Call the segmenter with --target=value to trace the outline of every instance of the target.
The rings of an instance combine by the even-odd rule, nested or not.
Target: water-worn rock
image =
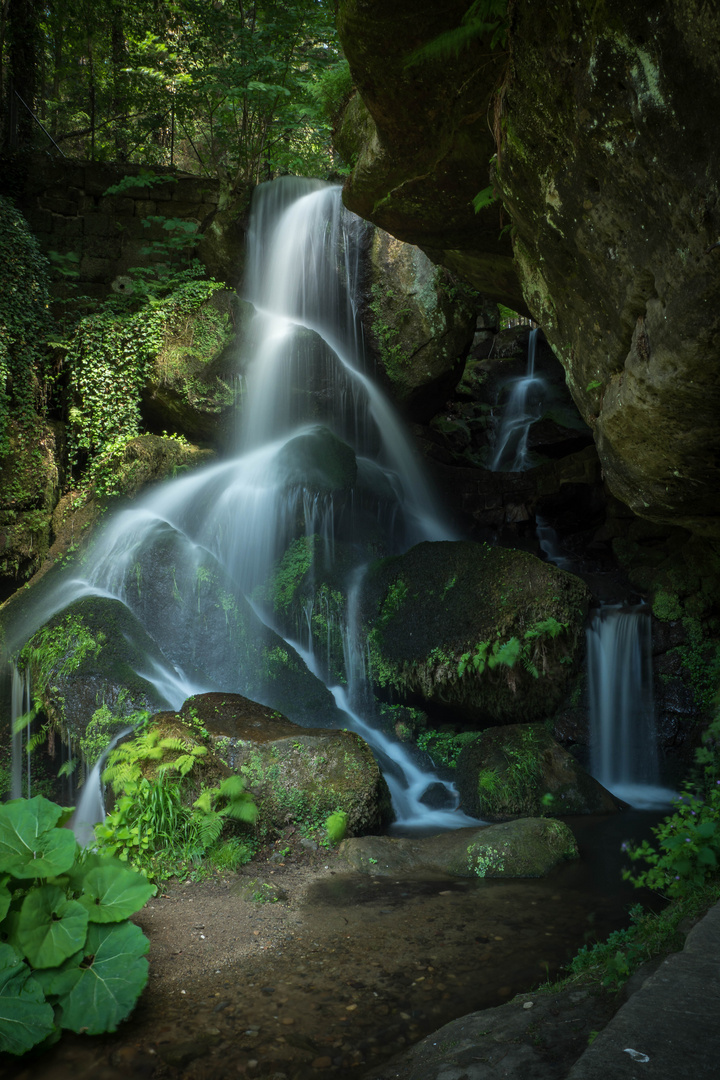
[[[456,780],[461,799],[461,806],[468,814],[491,819],[520,815],[540,816],[561,814],[566,815],[612,813],[620,808],[618,801],[579,765],[577,761],[551,737],[541,724],[520,724],[490,728],[478,734],[476,738],[464,741],[456,766]]]
[[[259,808],[258,829],[274,834],[290,824],[321,827],[332,812],[342,809],[347,815],[347,831],[351,836],[382,828],[391,816],[390,796],[386,783],[368,745],[357,734],[344,730],[320,730],[303,728],[270,709],[239,695],[210,693],[192,696],[184,704],[180,714],[195,717],[210,733],[218,755],[227,766],[246,778],[248,789],[255,797]]]
[[[355,870],[383,876],[438,874],[472,878],[542,877],[561,861],[578,857],[577,845],[571,831],[564,823],[553,819],[524,818],[511,822],[477,828],[465,828],[428,837],[405,837],[371,836],[343,841],[338,852]]]
[[[34,418],[25,418],[21,424],[13,420],[8,423],[9,450],[0,460],[0,575],[15,584],[30,576],[41,564],[49,549],[52,535],[51,520],[59,496],[61,475],[60,462],[64,455],[64,438],[63,425]]]
[[[466,542],[437,542],[417,545],[404,555],[374,563],[362,583],[361,614],[369,644],[371,677],[376,685],[402,696],[417,695],[447,707],[471,721],[511,723],[549,715],[559,702],[575,661],[579,658],[584,642],[583,626],[590,594],[583,582],[525,552]]]

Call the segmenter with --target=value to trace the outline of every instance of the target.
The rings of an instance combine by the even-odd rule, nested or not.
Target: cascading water
[[[636,807],[649,807],[668,804],[674,793],[660,786],[652,685],[651,623],[648,608],[644,605],[629,607],[609,605],[600,608],[593,617],[587,631],[591,766],[591,774],[618,797]]]
[[[29,737],[29,732],[22,719],[28,714],[32,706],[31,696],[30,673],[28,668],[22,673],[14,662],[11,666],[11,717],[10,721],[11,739],[11,798],[20,798],[23,793],[23,762],[22,758],[23,730],[26,730],[26,742]],[[27,763],[27,796],[30,797],[30,753],[26,749]]]
[[[139,672],[160,699],[176,709],[191,694],[217,688],[262,698],[262,688],[248,682],[239,642],[231,637],[232,617],[246,602],[268,627],[274,615],[257,595],[273,566],[295,540],[306,536],[325,564],[331,564],[337,542],[357,552],[357,562],[366,561],[368,545],[392,555],[420,541],[450,539],[401,424],[386,399],[363,370],[364,359],[355,307],[359,220],[342,209],[339,187],[286,177],[256,189],[249,239],[247,294],[256,311],[249,330],[252,358],[247,368],[235,457],[162,486],[110,521],[82,567],[82,576],[64,576],[30,613],[19,636],[27,638],[43,621],[82,596],[116,599],[128,607],[153,641]],[[368,728],[338,687],[333,688],[340,723],[351,722],[404,778],[394,786],[398,817],[407,823],[430,813],[419,798],[438,779],[414,766],[401,746]],[[461,826],[470,820],[447,812],[444,826]],[[315,659],[304,646],[296,650],[317,670]],[[214,604],[202,598],[212,585]]]
[[[133,728],[127,727],[112,739],[85,779],[78,802],[69,824],[82,847],[93,843],[95,824],[105,820],[105,809],[102,785],[102,770],[111,751],[121,739],[132,732]]]
[[[533,328],[530,332],[528,343],[528,363],[525,375],[509,382],[509,396],[503,412],[490,465],[491,471],[524,471],[531,467],[532,463],[528,445],[530,426],[542,417],[547,387],[545,379],[535,374],[535,368],[538,328]]]

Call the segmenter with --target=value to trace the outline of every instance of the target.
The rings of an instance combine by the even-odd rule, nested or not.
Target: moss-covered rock
[[[426,420],[436,412],[438,400],[444,400],[457,382],[473,338],[480,297],[446,271],[437,269],[419,248],[401,242],[380,229],[375,229],[370,246],[368,272],[362,315],[367,339],[376,356],[379,368],[389,382],[393,395],[412,419]]]
[[[275,835],[291,823],[309,834],[322,829],[328,816],[339,809],[346,813],[348,835],[357,835],[381,829],[391,817],[390,794],[369,746],[356,734],[343,730],[308,730],[290,722],[285,716],[238,695],[213,693],[193,696],[185,702],[179,715],[192,717],[210,732],[217,753],[226,765],[243,776],[259,807],[257,827],[262,834]]]
[[[371,676],[376,686],[406,697],[417,695],[439,705],[448,706],[467,719],[484,723],[510,723],[547,716],[558,706],[571,671],[582,654],[589,593],[583,582],[525,552],[466,542],[420,543],[404,555],[374,563],[364,580],[361,601],[363,622],[368,638]]]
[[[163,702],[163,698],[149,680],[139,675],[137,671],[149,670],[154,662],[165,664],[164,658],[151,638],[125,605],[119,601],[102,597],[86,597],[76,601],[49,619],[29,640],[20,654],[20,666],[30,670],[33,698],[48,718],[75,741],[81,738],[98,707],[104,704],[118,717],[140,709],[156,710]]]
[[[22,423],[12,420],[8,424],[9,449],[7,455],[0,457],[0,575],[15,584],[30,576],[38,569],[48,552],[52,537],[51,520],[59,496],[61,476],[59,463],[64,458],[64,442],[62,425],[49,423],[38,417],[24,419]]]
[[[350,446],[321,424],[289,440],[277,454],[275,462],[279,483],[288,488],[301,485],[313,494],[322,495],[348,491],[354,484],[357,474],[357,465],[354,452]]]
[[[534,816],[597,814],[612,813],[620,808],[618,801],[580,766],[576,760],[553,739],[541,724],[521,724],[489,728],[463,746],[457,761],[456,773],[462,808],[470,815],[492,820],[518,816]]]
[[[228,443],[234,430],[234,413],[238,394],[239,340],[252,313],[251,305],[239,299],[233,291],[217,291],[189,317],[175,324],[153,361],[148,379],[142,393],[142,412],[146,425],[155,432],[169,431],[184,435],[191,440],[222,446]]]
[[[397,838],[376,836],[344,840],[338,852],[354,870],[380,876],[424,875],[432,874],[485,878],[542,877],[561,861],[578,858],[578,848],[572,833],[564,823],[553,819],[526,818],[482,828],[467,828],[423,838]]]

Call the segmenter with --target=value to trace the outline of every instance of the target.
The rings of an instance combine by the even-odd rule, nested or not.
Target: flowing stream
[[[256,189],[250,226],[246,294],[256,310],[250,325],[237,443],[233,457],[163,485],[111,519],[82,564],[70,570],[28,610],[18,638],[25,639],[51,616],[81,597],[94,596],[122,601],[151,640],[138,671],[161,703],[177,709],[190,694],[217,689],[263,699],[263,689],[246,677],[243,644],[232,633],[236,613],[250,610],[259,627],[277,629],[273,612],[258,591],[279,559],[297,538],[308,537],[325,569],[332,567],[337,544],[360,566],[375,552],[398,554],[419,541],[451,539],[399,418],[367,372],[356,308],[361,220],[343,210],[338,186],[285,177]],[[401,744],[372,727],[363,711],[361,643],[357,629],[344,626],[348,686],[330,685],[337,723],[355,728],[370,743],[387,772],[398,820],[406,826],[460,827],[470,821],[454,809],[458,802],[453,787],[414,762]],[[286,656],[304,659],[313,675],[323,672],[310,636],[296,646],[285,633]],[[432,810],[421,801],[426,790],[438,785],[445,792],[440,809]],[[359,581],[358,571],[350,570],[346,586],[350,593]]]

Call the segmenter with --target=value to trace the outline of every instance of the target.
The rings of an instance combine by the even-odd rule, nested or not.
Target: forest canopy
[[[0,78],[3,107],[2,141],[6,149],[28,146],[76,158],[175,166],[188,172],[218,177],[235,189],[286,171],[326,176],[334,167],[330,142],[332,116],[350,89],[349,72],[336,40],[333,2],[326,0],[60,0],[0,0]]]

